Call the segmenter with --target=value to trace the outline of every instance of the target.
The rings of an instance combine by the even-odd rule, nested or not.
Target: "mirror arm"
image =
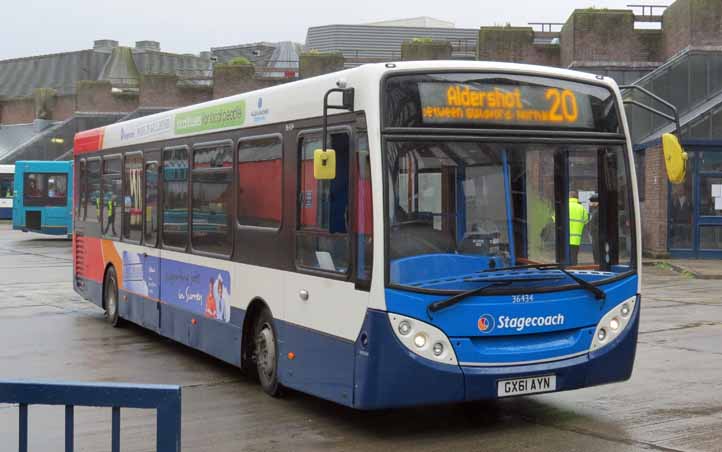
[[[327,138],[328,116],[328,110],[344,110],[353,111],[354,107],[353,97],[354,95],[354,88],[334,88],[327,91],[324,96],[323,109],[322,143],[322,148],[325,152],[327,149]],[[330,94],[335,92],[342,93],[344,105],[329,105],[328,101]],[[346,103],[347,99],[351,102]]]
[[[629,90],[637,90],[665,106],[672,112],[672,115],[666,114],[654,108],[632,99],[626,100],[623,99],[623,103],[627,105],[634,105],[675,123],[676,129],[675,135],[680,136],[681,129],[678,110],[673,104],[665,100],[646,89],[637,85],[621,85],[619,87],[620,91]]]

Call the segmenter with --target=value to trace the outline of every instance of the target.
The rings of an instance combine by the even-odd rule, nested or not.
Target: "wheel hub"
[[[257,364],[261,374],[265,377],[270,379],[273,375],[275,367],[276,356],[275,343],[272,330],[269,324],[264,324],[256,339],[256,354]]]

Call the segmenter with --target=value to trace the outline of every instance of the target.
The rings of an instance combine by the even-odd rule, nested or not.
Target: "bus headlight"
[[[604,315],[598,324],[590,347],[590,351],[594,351],[599,349],[610,343],[626,329],[631,319],[631,314],[634,310],[637,300],[636,296],[628,299],[616,306]]]
[[[409,350],[415,354],[435,362],[454,365],[458,365],[458,362],[448,337],[439,329],[425,322],[389,312],[388,316],[393,330],[400,342]]]

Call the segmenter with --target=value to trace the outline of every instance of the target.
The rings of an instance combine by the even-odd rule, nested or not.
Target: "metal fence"
[[[0,381],[0,403],[19,404],[19,452],[28,452],[28,436],[29,406],[34,405],[55,405],[65,406],[65,452],[74,451],[74,410],[75,406],[94,407],[107,407],[112,409],[111,442],[111,451],[120,452],[120,408],[153,409],[157,411],[156,451],[161,452],[179,452],[181,448],[181,390],[180,386],[162,385],[99,384],[89,383],[53,383],[14,381]]]

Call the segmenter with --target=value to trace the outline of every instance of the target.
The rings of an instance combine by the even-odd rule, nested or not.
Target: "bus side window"
[[[123,233],[123,238],[134,242],[139,243],[141,239],[142,229],[142,212],[143,190],[142,178],[143,166],[143,154],[127,154],[124,161],[123,206],[123,219],[122,223]]]
[[[238,148],[238,221],[241,225],[276,229],[280,227],[282,212],[282,141],[280,135],[246,139],[240,141]]]
[[[192,220],[191,243],[194,250],[226,256],[230,256],[232,249],[233,226],[232,209],[233,154],[231,144],[227,143],[207,147],[195,148],[193,153],[192,186]]]
[[[189,153],[186,147],[166,149],[163,152],[163,205],[162,209],[163,225],[162,241],[164,246],[185,249],[187,245],[188,219],[188,161]]]
[[[299,221],[296,244],[296,262],[301,267],[338,273],[347,273],[350,265],[349,241],[347,227],[350,221],[348,208],[349,192],[349,150],[350,138],[348,133],[331,133],[329,142],[336,153],[336,178],[332,180],[316,180],[313,175],[313,152],[322,146],[320,137],[303,137],[300,144],[299,187],[298,205]]]
[[[102,189],[102,199],[97,199],[96,203],[100,213],[102,230],[102,235],[106,237],[119,238],[120,227],[121,191],[122,186],[121,171],[121,161],[119,157],[111,157],[103,160]]]
[[[368,139],[365,131],[357,136],[356,163],[354,174],[356,205],[356,224],[355,228],[357,249],[356,256],[356,283],[358,287],[369,288],[371,279],[373,259],[373,216],[372,185]]]
[[[158,178],[159,174],[157,162],[150,162],[145,165],[145,211],[144,234],[144,244],[153,247],[157,245],[158,225]]]
[[[101,213],[100,208],[101,190],[100,159],[91,159],[87,161],[87,168],[86,201],[84,208],[84,219],[89,222],[100,223],[100,217]]]
[[[78,167],[77,178],[77,187],[76,194],[78,202],[76,208],[76,219],[81,220],[85,218],[81,214],[82,209],[88,209],[85,205],[86,199],[86,187],[87,181],[86,164],[86,160],[84,159],[79,161]]]

